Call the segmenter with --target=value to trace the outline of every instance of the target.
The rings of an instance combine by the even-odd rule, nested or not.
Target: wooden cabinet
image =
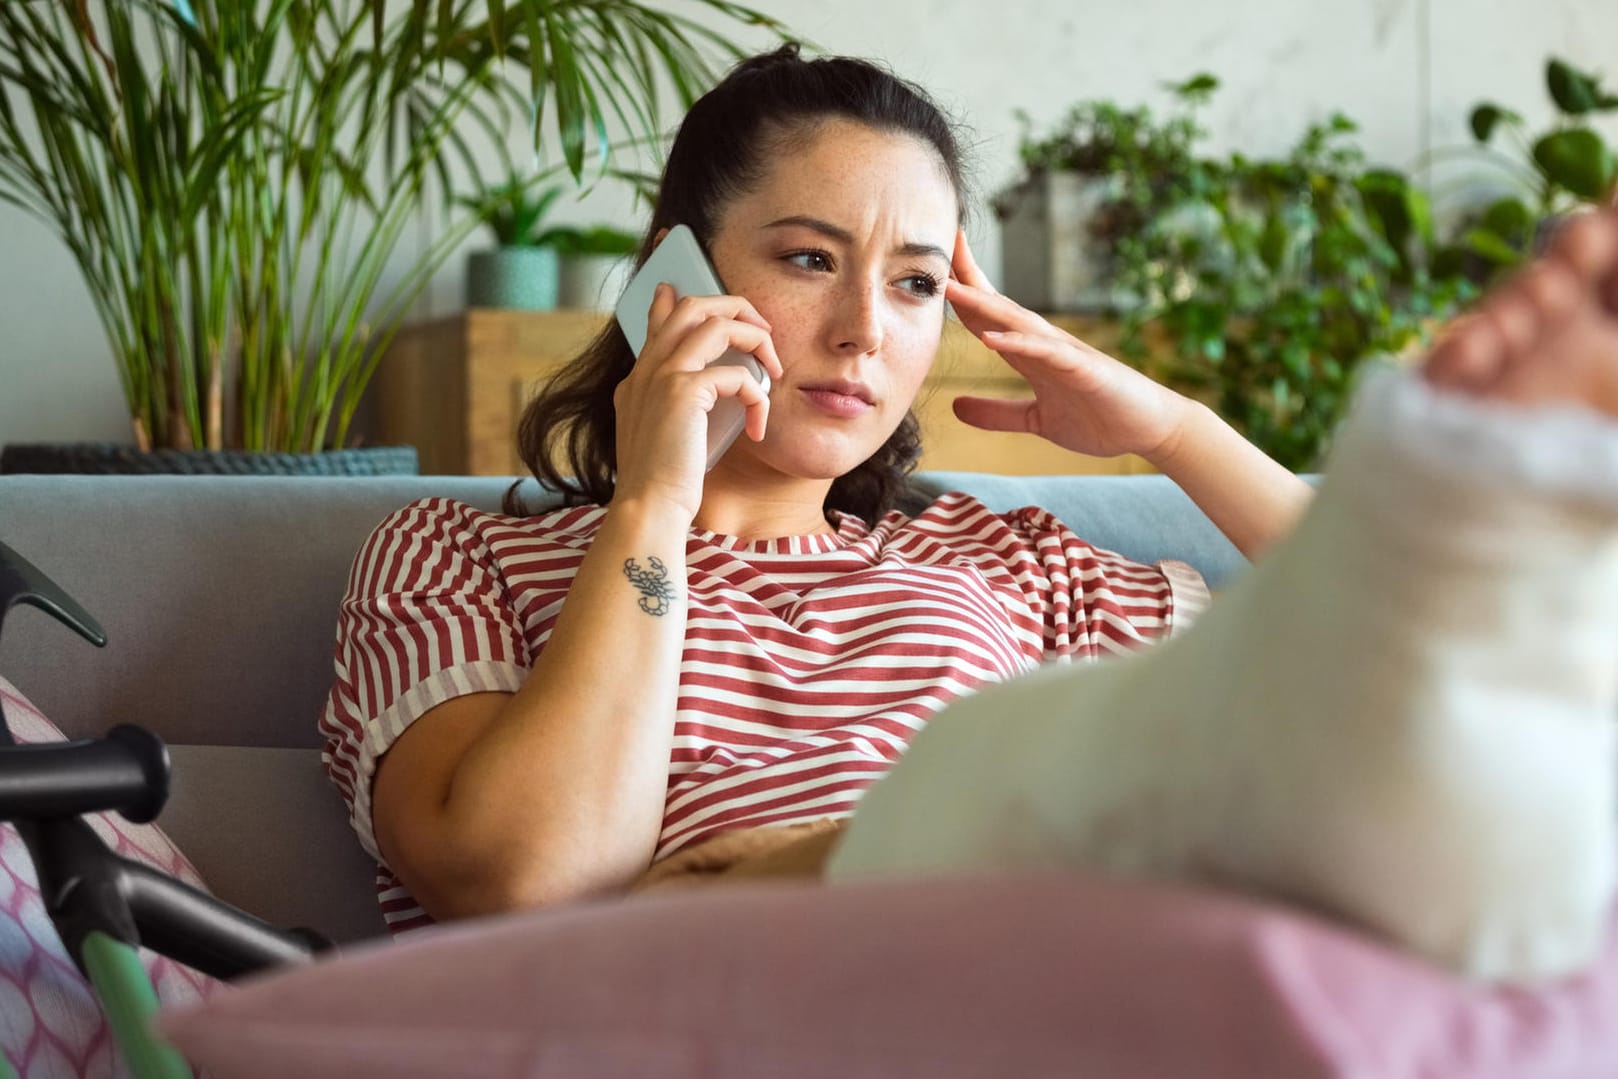
[[[380,362],[374,384],[378,441],[415,444],[425,474],[525,475],[515,448],[515,429],[524,406],[539,383],[578,354],[611,315],[592,311],[525,312],[472,308],[441,319],[403,327]],[[915,405],[923,429],[923,470],[963,470],[1022,475],[1083,473],[1098,474],[1148,472],[1152,469],[1138,457],[1103,459],[1075,455],[1033,436],[980,431],[954,417],[950,403],[958,395],[1026,397],[1031,394],[1021,377],[953,320],[947,324],[939,355]],[[1105,351],[1115,348],[1118,330],[1113,322],[1065,316],[1052,321]]]

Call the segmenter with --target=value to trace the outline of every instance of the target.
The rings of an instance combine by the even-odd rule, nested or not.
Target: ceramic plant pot
[[[559,307],[601,311],[612,310],[626,287],[632,271],[632,256],[590,254],[586,255],[571,255],[561,259],[558,303]]]
[[[546,247],[510,247],[473,253],[467,263],[466,303],[470,307],[487,307],[539,311],[552,310],[558,306],[559,260],[556,250]]]

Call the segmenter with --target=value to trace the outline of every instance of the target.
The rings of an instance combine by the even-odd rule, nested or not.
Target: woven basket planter
[[[164,449],[142,452],[128,445],[110,443],[12,443],[0,450],[0,474],[82,474],[113,475],[162,474],[264,476],[367,476],[420,474],[416,449],[411,446],[387,446],[352,448],[314,453],[292,453],[233,450],[182,450]]]

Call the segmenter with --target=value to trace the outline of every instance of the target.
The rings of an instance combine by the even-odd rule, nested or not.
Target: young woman
[[[910,406],[936,353],[948,301],[966,326],[1030,381],[1033,402],[959,399],[957,414],[981,428],[1035,432],[1079,453],[1140,453],[1179,484],[1244,553],[1256,557],[1292,531],[1310,491],[1212,415],[994,293],[966,248],[961,154],[948,124],[919,90],[860,60],[802,60],[793,46],[743,63],[689,112],[671,150],[642,259],[675,223],[695,230],[731,295],[679,300],[660,289],[639,359],[611,327],[528,409],[520,439],[537,477],[573,492],[572,505],[531,517],[424,499],[384,521],[357,558],[339,629],[337,679],[324,719],[329,768],[380,871],[381,901],[394,929],[708,876],[792,872],[842,877],[1059,861],[1165,876],[1199,875],[1308,901],[1474,974],[1523,977],[1566,969],[1591,952],[1613,890],[1610,724],[1611,663],[1582,679],[1575,735],[1536,754],[1470,715],[1452,721],[1445,693],[1457,671],[1504,676],[1498,665],[1426,647],[1456,630],[1456,612],[1497,615],[1498,566],[1456,585],[1450,553],[1417,559],[1420,535],[1465,519],[1478,536],[1505,527],[1487,494],[1518,473],[1510,436],[1493,458],[1423,449],[1419,432],[1437,426],[1486,444],[1469,395],[1521,402],[1582,399],[1598,383],[1579,357],[1611,341],[1612,221],[1581,222],[1556,253],[1443,346],[1427,370],[1378,392],[1309,522],[1209,615],[1209,626],[1124,662],[1090,663],[1183,630],[1206,603],[1200,580],[1184,565],[1142,566],[1093,548],[1038,509],[996,515],[966,496],[948,495],[912,519],[893,509],[919,450]],[[747,435],[704,474],[706,413],[724,396],[747,406]],[[767,397],[741,368],[706,366],[730,347],[752,353],[772,376]],[[1516,815],[1507,842],[1453,844]],[[1486,485],[1453,476],[1481,460],[1495,468]],[[1556,858],[1522,837],[1562,835]],[[1555,503],[1526,477],[1523,504]],[[549,439],[568,449],[565,470],[548,464]],[[1590,662],[1584,650],[1557,648],[1560,664]],[[1516,883],[1531,853],[1537,884]]]

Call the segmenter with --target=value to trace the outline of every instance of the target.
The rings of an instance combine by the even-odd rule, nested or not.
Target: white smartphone
[[[637,358],[641,353],[647,337],[649,308],[658,283],[667,282],[674,288],[677,298],[727,294],[690,227],[676,224],[668,233],[631,280],[615,309],[616,318]],[[738,397],[722,397],[709,414],[706,468],[711,470],[745,429],[745,408]],[[767,395],[770,388],[770,376],[754,356],[731,348],[711,363],[742,366],[751,372]]]

